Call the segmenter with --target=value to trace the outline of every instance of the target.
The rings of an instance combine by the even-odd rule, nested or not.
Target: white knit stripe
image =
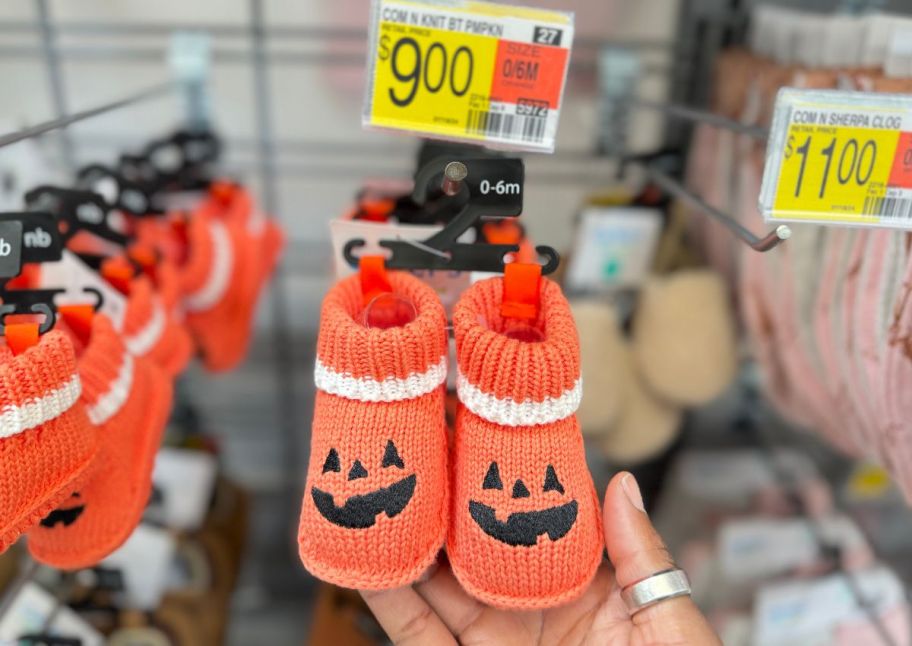
[[[406,400],[416,398],[431,392],[445,381],[447,372],[447,358],[444,354],[439,363],[429,367],[424,373],[414,373],[405,378],[388,377],[382,381],[367,377],[357,378],[349,374],[338,372],[322,363],[318,357],[315,368],[315,383],[317,388],[327,393],[350,399],[367,402],[389,402]]]
[[[0,413],[0,438],[7,438],[43,424],[58,417],[71,408],[81,395],[81,382],[78,375],[73,375],[69,380],[57,388],[36,399],[30,400],[18,405],[10,404],[5,405]]]
[[[153,309],[151,319],[137,333],[124,337],[124,343],[129,351],[136,356],[142,356],[149,352],[156,344],[161,337],[164,331],[166,323],[166,316],[164,308],[157,298],[153,301]]]
[[[213,256],[211,268],[204,284],[196,291],[184,297],[184,306],[187,311],[204,311],[212,308],[222,299],[229,285],[234,262],[234,256],[230,238],[227,228],[220,222],[212,220],[209,228],[213,246]]]
[[[522,402],[517,402],[511,399],[502,399],[481,390],[474,385],[459,371],[457,379],[457,392],[459,400],[473,413],[493,423],[506,426],[527,426],[553,423],[574,414],[578,409],[582,395],[582,379],[577,379],[573,386],[558,397],[546,397],[542,402],[535,402],[529,399]]]
[[[134,357],[125,351],[117,377],[112,383],[109,390],[97,399],[93,405],[87,407],[88,418],[95,426],[103,424],[116,414],[123,406],[129,397],[132,388],[134,372]]]

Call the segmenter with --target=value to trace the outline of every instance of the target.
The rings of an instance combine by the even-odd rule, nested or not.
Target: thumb
[[[638,484],[631,473],[621,472],[614,477],[607,488],[604,504],[604,527],[607,552],[614,567],[617,584],[622,589],[660,572],[675,567],[670,554],[646,514]],[[720,644],[705,618],[689,596],[684,596],[662,601],[635,614],[632,619],[637,629],[645,630],[649,642],[693,644]]]

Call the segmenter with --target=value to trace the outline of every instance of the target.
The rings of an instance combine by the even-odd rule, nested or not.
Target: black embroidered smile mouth
[[[72,525],[81,515],[85,509],[84,505],[77,506],[65,509],[57,509],[53,511],[40,521],[40,525],[47,528],[52,528],[60,522],[66,527]]]
[[[578,512],[578,503],[574,500],[562,505],[538,511],[512,513],[505,522],[497,520],[494,509],[481,503],[469,500],[469,510],[472,518],[486,534],[501,542],[514,546],[532,547],[536,545],[539,536],[546,534],[554,542],[567,534],[575,522]]]
[[[402,512],[413,496],[416,484],[416,475],[414,474],[393,484],[370,493],[350,497],[342,507],[335,505],[333,495],[312,486],[312,495],[315,505],[323,517],[333,524],[352,529],[370,528],[375,524],[377,515],[382,512],[391,518]]]

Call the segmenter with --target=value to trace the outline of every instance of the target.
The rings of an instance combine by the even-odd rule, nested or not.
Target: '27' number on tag
[[[460,46],[451,52],[440,42],[432,42],[425,51],[416,40],[410,37],[399,38],[390,48],[391,36],[383,35],[380,40],[380,47],[378,58],[382,61],[389,60],[393,76],[402,83],[407,84],[399,94],[393,87],[388,90],[390,99],[396,106],[403,107],[410,105],[421,88],[434,95],[446,86],[455,97],[462,97],[469,89],[474,71],[474,57],[471,50],[465,46]]]

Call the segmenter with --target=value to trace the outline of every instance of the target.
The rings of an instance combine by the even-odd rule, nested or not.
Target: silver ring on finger
[[[631,585],[623,589],[621,595],[631,616],[644,609],[669,599],[691,595],[691,587],[685,572],[679,569],[669,569],[657,573]]]

